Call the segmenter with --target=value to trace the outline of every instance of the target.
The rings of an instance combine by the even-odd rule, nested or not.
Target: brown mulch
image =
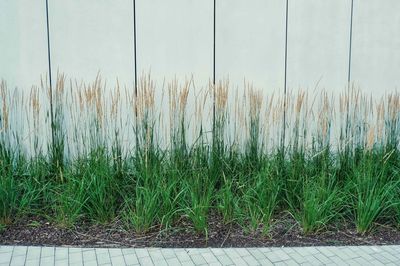
[[[263,235],[261,231],[250,232],[237,225],[226,225],[222,223],[220,217],[212,216],[209,222],[208,237],[203,234],[196,234],[190,223],[183,221],[168,230],[158,230],[161,228],[155,228],[144,234],[138,234],[131,230],[125,230],[120,221],[109,225],[88,225],[83,223],[73,228],[62,228],[43,219],[34,217],[10,225],[0,233],[0,245],[9,245],[69,246],[92,247],[211,247],[223,247],[300,246],[352,245],[369,245],[400,244],[400,233],[398,229],[381,225],[376,225],[373,231],[363,236],[356,232],[354,225],[340,223],[340,228],[335,227],[327,228],[318,233],[305,235],[291,217],[283,216],[273,222],[269,235]]]

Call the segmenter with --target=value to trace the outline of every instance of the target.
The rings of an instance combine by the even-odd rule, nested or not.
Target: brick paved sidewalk
[[[0,266],[19,265],[38,265],[42,266],[53,265],[297,265],[301,264],[308,265],[400,265],[400,246],[321,247],[277,248],[219,248],[193,249],[129,248],[125,249],[111,248],[83,248],[49,247],[5,246],[0,246]]]

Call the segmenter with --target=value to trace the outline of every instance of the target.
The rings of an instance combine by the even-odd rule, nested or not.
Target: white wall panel
[[[288,63],[287,82],[289,89],[324,89],[332,91],[342,90],[347,86],[348,64],[349,40],[351,9],[351,0],[289,0],[288,46]]]
[[[162,79],[170,80],[176,76],[182,80],[185,76],[190,77],[193,73],[196,83],[201,85],[206,84],[212,76],[212,59],[213,37],[212,30],[213,0],[137,0],[137,45],[138,67],[139,73],[147,72],[151,71],[152,77],[156,79],[158,84],[162,83]]]
[[[10,87],[17,87],[29,88],[34,84],[40,84],[40,76],[45,76],[47,72],[47,47],[45,5],[45,1],[37,0],[2,0],[0,3],[0,78],[5,79]]]
[[[387,91],[392,91],[400,88],[400,1],[396,0],[354,0],[353,36],[352,78],[356,86],[368,93],[377,94]]]
[[[64,73],[68,76],[79,80],[92,81],[96,76],[98,72],[106,79],[109,85],[115,84],[117,77],[122,84],[132,86],[134,77],[133,50],[133,12],[132,1],[124,0],[84,0],[86,1],[72,0],[67,1],[59,0],[50,0],[49,9],[51,39],[52,63],[54,76],[58,70]]]
[[[285,1],[279,0],[255,0],[251,1],[245,0],[217,0],[216,63],[217,79],[220,79],[229,77],[232,85],[242,86],[244,79],[253,82],[254,86],[269,91],[276,89],[283,90],[284,76],[284,56],[285,34]]]

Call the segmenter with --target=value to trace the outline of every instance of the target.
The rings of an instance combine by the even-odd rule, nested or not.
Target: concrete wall
[[[357,0],[354,4],[354,24],[352,68],[352,78],[356,84],[366,91],[373,93],[373,94],[400,88],[400,36],[399,32],[400,28],[400,1],[394,0]]]
[[[93,80],[98,72],[112,84],[118,79],[129,87],[133,85],[133,15],[132,0],[49,0],[49,11],[53,76],[59,71],[79,80]],[[206,84],[213,75],[213,0],[136,0],[137,18],[137,60],[139,73],[150,71],[158,84],[175,76],[182,79],[193,75],[197,84]],[[242,86],[244,78],[266,91],[283,90],[285,73],[286,0],[217,0],[216,49],[216,69],[217,79],[229,78],[232,84]],[[342,90],[347,84],[350,38],[351,0],[289,0],[288,19],[287,85],[289,89],[307,88],[312,89]],[[354,0],[352,61],[351,65],[351,80],[363,90],[376,94],[397,89],[400,84],[400,12],[400,0]],[[48,73],[45,0],[0,0],[0,76],[12,86],[26,87],[32,84],[39,84],[40,78]]]
[[[5,79],[10,86],[28,87],[34,84],[40,84],[40,76],[44,78],[48,71],[47,62],[46,15],[44,1],[34,0],[15,1],[13,0],[0,0],[0,78]]]

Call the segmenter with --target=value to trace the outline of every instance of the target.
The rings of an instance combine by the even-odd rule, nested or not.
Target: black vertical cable
[[[351,69],[352,51],[352,44],[353,26],[353,12],[354,0],[351,0],[351,8],[350,25],[349,42],[349,52],[348,69],[348,86],[350,85],[351,79]]]
[[[288,44],[288,16],[289,14],[288,10],[289,4],[289,0],[286,0],[285,21],[285,48],[284,67],[284,95],[283,108],[284,106],[283,115],[283,122],[282,143],[281,142],[282,148],[282,153],[284,150],[286,130],[285,124],[286,126],[286,115],[287,87],[287,64]]]
[[[133,44],[134,60],[134,73],[135,91],[135,96],[137,96],[137,92],[138,88],[137,83],[137,53],[136,34],[137,36],[136,27],[136,0],[133,0],[133,35],[134,40]]]
[[[350,96],[350,92],[351,74],[351,70],[352,50],[352,45],[353,25],[353,14],[354,0],[351,0],[351,8],[350,21],[349,40],[349,52],[348,69],[347,88],[349,96]],[[349,121],[350,101],[348,97],[346,107],[347,105],[346,118],[346,125],[345,138],[348,139],[350,131],[348,130],[350,130],[348,121]]]
[[[136,150],[137,152],[139,145],[138,130],[138,109],[137,105],[138,97],[137,98],[138,94],[137,73],[137,44],[136,39],[137,41],[136,21],[136,0],[132,0],[133,10],[133,43],[134,63],[134,83],[135,89],[134,93],[135,97],[135,130]]]
[[[52,79],[51,62],[51,55],[50,42],[50,38],[49,21],[48,3],[48,0],[46,0],[46,17],[47,35],[47,44],[48,62],[49,79],[50,87],[50,91],[52,91]]]
[[[216,57],[216,0],[213,0],[213,132],[215,128],[216,110],[215,104],[216,102]]]
[[[288,10],[289,0],[286,0],[285,26],[285,50],[284,67],[284,93],[286,96],[287,90],[287,60],[288,42]]]
[[[215,85],[216,77],[216,0],[214,0],[213,11],[214,12],[213,17],[213,85]]]
[[[53,101],[53,90],[52,81],[51,60],[51,55],[50,38],[49,21],[48,0],[46,0],[46,19],[47,39],[47,46],[48,62],[49,82],[50,88],[49,88],[50,108],[50,116],[51,130],[52,140],[53,150],[55,147],[55,139],[54,122]]]

